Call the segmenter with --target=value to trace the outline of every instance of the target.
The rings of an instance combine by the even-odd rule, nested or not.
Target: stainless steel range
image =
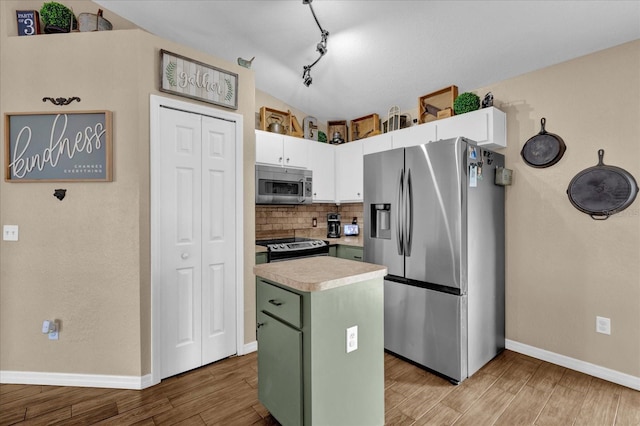
[[[255,244],[267,247],[268,262],[274,262],[306,257],[319,256],[329,256],[329,245],[325,240],[296,237],[294,238],[286,238],[267,240],[258,240]]]

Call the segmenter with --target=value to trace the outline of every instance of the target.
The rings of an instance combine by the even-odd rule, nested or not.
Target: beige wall
[[[630,207],[604,221],[596,221],[573,207],[566,193],[569,182],[579,171],[598,164],[597,149],[605,149],[604,163],[624,168],[640,182],[640,41],[636,41],[488,86],[477,91],[481,98],[489,90],[495,95],[494,105],[507,113],[508,147],[504,151],[508,167],[514,170],[514,182],[506,191],[506,333],[508,339],[639,377],[640,373],[640,199],[636,199]],[[546,130],[562,137],[568,148],[564,156],[555,166],[543,169],[530,168],[523,162],[520,151],[527,140],[539,132],[541,117],[546,117]],[[596,315],[611,318],[612,335],[608,336],[595,332]]]
[[[105,17],[113,21],[116,31],[16,37],[15,9],[39,9],[42,1],[1,1],[0,36],[1,48],[0,83],[2,112],[54,112],[84,110],[108,110],[113,112],[114,180],[109,183],[0,183],[0,223],[20,225],[20,241],[11,243],[1,241],[0,253],[0,370],[141,376],[150,373],[151,345],[150,322],[149,135],[149,94],[169,96],[158,91],[159,48],[163,48],[239,74],[239,112],[244,118],[244,173],[252,183],[255,146],[254,128],[255,88],[253,72],[238,66],[158,38],[140,30],[120,30],[117,23],[132,27],[105,10]],[[244,227],[246,252],[244,266],[246,298],[245,335],[248,342],[255,339],[253,256],[255,220],[253,188],[250,183],[244,194]],[[61,319],[60,341],[51,342],[40,331],[42,320]],[[42,104],[43,96],[60,97],[79,96],[83,101],[64,107]],[[87,1],[64,1],[77,13],[97,10],[97,5]],[[67,196],[62,202],[52,196],[55,188],[67,188]]]

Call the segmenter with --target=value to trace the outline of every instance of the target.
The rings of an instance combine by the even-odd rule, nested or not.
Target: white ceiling
[[[313,85],[305,87],[302,81],[303,66],[311,63],[319,56],[315,46],[320,40],[320,31],[314,20],[309,7],[300,0],[207,1],[93,0],[98,4],[158,36],[235,63],[238,57],[249,59],[256,57],[252,64],[257,88],[323,121],[357,118],[398,105],[402,111],[417,109],[418,97],[451,85],[457,85],[461,93],[632,40],[640,39],[640,1],[534,1],[514,0],[439,1],[313,0],[312,5],[320,24],[329,32],[327,53],[311,71]]]

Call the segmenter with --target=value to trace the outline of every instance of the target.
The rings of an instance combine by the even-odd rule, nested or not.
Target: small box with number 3
[[[18,34],[20,36],[31,35],[35,35],[40,34],[40,25],[39,12],[35,10],[26,10],[21,11],[16,11]]]

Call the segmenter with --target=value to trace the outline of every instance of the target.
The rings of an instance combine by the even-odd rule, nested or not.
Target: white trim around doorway
[[[151,204],[150,208],[151,224],[151,380],[146,382],[151,386],[160,382],[160,331],[157,326],[160,320],[158,309],[160,305],[160,291],[154,284],[154,278],[158,273],[158,266],[154,261],[160,252],[158,235],[162,231],[158,229],[159,217],[158,195],[153,192],[157,189],[153,182],[154,176],[157,176],[160,154],[156,143],[159,139],[160,119],[160,107],[172,108],[225,120],[236,122],[235,158],[236,182],[237,193],[236,202],[236,212],[237,216],[235,233],[236,239],[236,345],[237,356],[245,354],[244,333],[244,225],[243,198],[243,171],[244,167],[243,154],[243,116],[241,115],[206,106],[155,95],[150,95],[150,160]]]

